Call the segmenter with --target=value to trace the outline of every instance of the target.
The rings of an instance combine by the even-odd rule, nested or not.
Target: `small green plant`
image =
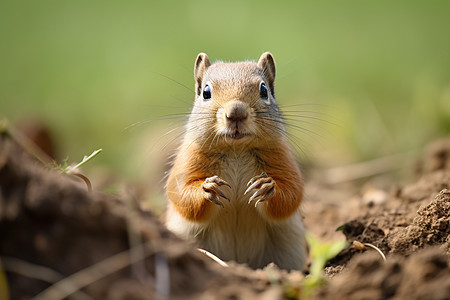
[[[101,152],[104,149],[98,149],[88,156],[84,156],[82,160],[82,161],[77,164],[72,164],[70,165],[69,166],[67,158],[64,162],[62,166],[60,166],[60,169],[62,173],[71,174],[81,167],[83,165],[89,161]]]
[[[102,151],[102,149],[98,149],[88,156],[84,156],[81,162],[80,162],[76,164],[70,164],[68,163],[68,159],[64,160],[63,164],[62,165],[58,165],[55,167],[61,171],[61,173],[76,176],[82,179],[86,184],[89,191],[93,190],[92,189],[92,186],[90,181],[86,176],[81,173],[79,168],[86,163],[92,159]]]
[[[302,285],[301,292],[302,299],[307,299],[313,292],[315,290],[326,283],[326,280],[323,275],[323,270],[327,262],[328,261],[333,258],[343,250],[348,247],[348,243],[346,241],[342,240],[330,243],[321,242],[308,232],[306,236],[308,244],[310,248],[310,253],[312,261],[310,268],[310,274],[302,281]]]

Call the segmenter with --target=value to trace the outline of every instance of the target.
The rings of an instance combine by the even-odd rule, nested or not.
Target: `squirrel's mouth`
[[[226,135],[226,137],[227,137],[231,138],[235,140],[239,140],[248,136],[249,136],[249,133],[244,132],[236,130],[234,131],[228,131]]]

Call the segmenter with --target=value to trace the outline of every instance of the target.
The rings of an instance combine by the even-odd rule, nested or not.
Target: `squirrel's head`
[[[200,53],[197,57],[194,67],[195,89],[195,101],[190,121],[191,128],[187,130],[195,130],[203,137],[197,137],[207,143],[221,144],[225,143],[234,145],[265,142],[269,139],[273,140],[274,136],[282,136],[284,129],[280,113],[275,100],[274,83],[276,71],[274,58],[271,53],[267,52],[262,54],[258,62],[239,62],[233,63],[217,62],[212,64],[206,54]]]

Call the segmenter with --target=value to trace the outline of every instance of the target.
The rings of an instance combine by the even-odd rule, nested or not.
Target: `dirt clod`
[[[333,278],[328,286],[315,295],[314,299],[438,299],[442,300],[447,299],[450,294],[450,270],[446,261],[446,257],[442,250],[437,248],[430,248],[415,253],[407,258],[399,256],[391,256],[385,264],[379,256],[372,252],[356,256],[349,264],[345,271]]]
[[[418,249],[427,246],[445,244],[450,232],[450,191],[446,189],[440,192],[429,204],[425,205],[418,210],[413,220],[412,224],[404,228],[398,230],[389,235],[387,241],[392,253],[399,253],[404,255],[408,255]]]

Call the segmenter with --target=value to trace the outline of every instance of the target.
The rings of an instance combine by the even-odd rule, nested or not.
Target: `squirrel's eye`
[[[265,100],[268,100],[268,91],[266,86],[264,82],[261,82],[260,87],[260,95],[261,99]],[[268,101],[264,101],[266,102]]]
[[[206,100],[210,100],[211,98],[211,89],[209,85],[208,84],[206,85],[205,86],[203,90],[203,99]]]

